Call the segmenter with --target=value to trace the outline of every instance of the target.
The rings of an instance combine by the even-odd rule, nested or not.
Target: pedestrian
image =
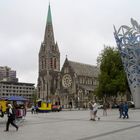
[[[0,105],[0,117],[4,117],[4,114],[2,105]]]
[[[35,108],[35,112],[37,115],[39,111],[38,110],[38,105],[36,105]]]
[[[31,108],[31,113],[34,114],[35,112],[35,106],[33,104]]]
[[[103,116],[107,116],[107,104],[108,103],[104,102],[103,107]]]
[[[128,111],[128,105],[126,101],[123,106],[123,119],[127,118],[128,119],[129,118]]]
[[[119,116],[120,114],[119,118],[121,118],[123,115],[124,117],[123,112],[124,105],[122,101],[121,101],[119,105]]]
[[[15,113],[11,104],[8,104],[7,113],[8,120],[7,121],[6,126],[6,130],[4,131],[9,131],[9,126],[10,124],[14,126],[18,132],[18,126],[14,123],[15,119]]]
[[[92,102],[89,102],[89,106],[90,114],[90,120],[93,120],[93,106]]]
[[[98,107],[98,104],[95,102],[94,101],[93,108],[93,117],[94,115],[93,121],[96,121],[96,117],[98,117],[98,120],[100,120],[100,117],[97,116]]]
[[[72,108],[72,101],[70,101],[69,104],[70,112]]]

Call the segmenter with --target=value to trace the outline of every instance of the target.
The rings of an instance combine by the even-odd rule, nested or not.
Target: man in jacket
[[[128,119],[129,118],[128,111],[128,106],[127,102],[125,102],[123,108],[123,117],[124,115],[123,119],[127,118]]]
[[[7,113],[8,120],[7,121],[6,126],[6,130],[4,131],[9,131],[9,126],[10,124],[14,126],[18,132],[18,127],[14,122],[15,118],[15,114],[13,108],[11,104],[8,104]]]

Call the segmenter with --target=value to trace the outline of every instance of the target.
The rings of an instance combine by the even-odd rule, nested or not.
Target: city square
[[[0,7],[0,15],[1,19],[0,34],[0,138],[3,140],[91,140],[138,140],[140,136],[139,129],[140,131],[140,29],[139,9],[140,1],[120,0],[113,1],[107,0],[103,1],[95,0],[61,0],[57,1],[49,0],[33,1],[35,0],[25,1],[14,0],[12,1],[2,1]]]
[[[71,110],[73,111],[66,110],[59,112],[42,113],[36,114],[31,114],[31,112],[28,112],[26,117],[24,121],[19,123],[19,129],[17,132],[14,127],[10,127],[10,128],[9,132],[3,132],[5,128],[6,122],[7,117],[5,116],[4,118],[0,118],[0,137],[4,140],[10,140],[8,139],[17,140],[21,139],[24,140],[40,140],[38,139],[45,140],[106,140],[121,140],[119,139],[128,140],[138,140],[140,136],[139,130],[140,128],[140,110],[136,110],[132,109],[129,110],[129,114],[130,118],[128,119],[120,119],[118,109],[108,109],[108,115],[104,117],[102,113],[103,109],[99,109],[98,114],[101,118],[101,120],[99,121],[90,121],[89,118],[89,110]]]

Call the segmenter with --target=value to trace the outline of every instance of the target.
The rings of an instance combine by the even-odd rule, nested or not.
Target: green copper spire
[[[49,3],[48,13],[47,20],[47,24],[52,24],[52,23],[51,10],[50,5]]]
[[[48,15],[47,15],[47,22],[46,22],[45,35],[44,35],[44,40],[45,42],[49,42],[50,41],[50,42],[54,42],[54,34],[53,34],[53,24],[52,24],[51,8],[50,8],[50,3],[48,7]],[[51,41],[50,40],[51,40]]]

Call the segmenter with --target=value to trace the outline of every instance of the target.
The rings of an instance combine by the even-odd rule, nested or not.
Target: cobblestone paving
[[[2,132],[5,128],[6,120],[6,115],[4,118],[0,118],[0,139],[3,140],[57,140],[139,140],[140,138],[140,110],[130,110],[129,113],[130,118],[128,119],[119,119],[119,117],[118,110],[108,110],[108,116],[102,116],[102,110],[98,110],[98,114],[101,118],[102,119],[99,121],[90,121],[89,118],[89,111],[85,111],[79,110],[81,111],[67,111],[55,112],[38,114],[34,114],[32,115],[29,111],[26,116],[25,120],[18,122],[19,127],[19,131],[16,131],[14,127],[10,127],[10,131],[8,132]]]

